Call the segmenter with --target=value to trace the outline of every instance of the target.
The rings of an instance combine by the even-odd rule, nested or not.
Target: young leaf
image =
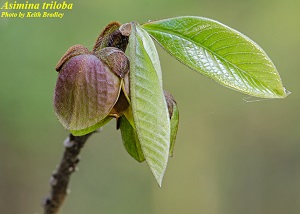
[[[108,116],[106,117],[94,125],[85,129],[79,130],[68,130],[75,136],[82,136],[92,132],[102,127],[112,119],[114,117],[110,117]]]
[[[244,35],[216,21],[200,17],[178,17],[145,23],[142,27],[164,48],[179,61],[193,69],[203,74],[228,87],[253,96],[268,98],[284,98],[287,94],[283,86],[279,75],[273,63],[264,51],[254,42]]]
[[[131,34],[129,38],[130,74],[130,97],[133,117],[139,142],[146,160],[160,187],[161,186],[162,180],[168,161],[170,141],[170,121],[162,87],[162,81],[160,64],[155,46],[149,35],[136,23],[132,23]]]
[[[172,158],[173,154],[174,148],[177,134],[179,121],[179,112],[176,101],[172,95],[166,91],[164,91],[164,95],[166,100],[169,113],[170,123],[171,130],[169,131],[171,132],[170,139],[170,154],[169,154]]]
[[[173,114],[170,121],[171,125],[171,132],[170,149],[170,156],[172,157],[173,155],[175,143],[178,129],[179,121],[179,113],[178,108],[176,102],[173,109]]]
[[[145,159],[145,158],[142,151],[140,143],[138,139],[137,134],[135,130],[131,125],[125,116],[124,115],[119,118],[119,119],[121,135],[122,135],[122,139],[124,146],[127,151],[133,158],[139,162],[143,162]]]

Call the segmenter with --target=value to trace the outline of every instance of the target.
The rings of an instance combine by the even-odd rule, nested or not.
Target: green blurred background
[[[285,87],[293,93],[285,99],[269,100],[258,100],[225,88],[187,68],[168,55],[159,47],[164,79],[164,87],[174,95],[180,108],[180,125],[174,157],[170,159],[163,183],[163,188],[159,188],[145,163],[139,164],[128,155],[123,147],[119,132],[115,131],[115,123],[111,122],[105,127],[103,132],[92,136],[86,145],[81,155],[82,160],[79,165],[79,171],[72,176],[70,188],[71,192],[65,202],[62,213],[67,214],[95,213],[150,214],[171,213],[175,214],[190,213],[217,214],[298,214],[300,210],[300,148],[299,79],[300,15],[299,11],[300,1],[283,0],[186,0],[178,1],[164,0],[140,1],[136,0],[92,1],[83,1],[73,0],[73,10],[66,11],[63,19],[36,19],[0,18],[0,47],[1,51],[0,66],[0,214],[35,214],[42,213],[41,204],[49,189],[48,180],[60,159],[63,149],[62,143],[68,134],[56,119],[52,107],[52,97],[57,76],[54,67],[64,52],[72,45],[79,44],[91,48],[100,31],[111,21],[129,22],[136,21],[143,23],[150,20],[185,15],[202,16],[218,20],[242,32],[258,43],[269,55],[279,70]]]

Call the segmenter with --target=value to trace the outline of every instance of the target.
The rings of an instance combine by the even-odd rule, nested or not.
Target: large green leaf
[[[161,20],[145,23],[142,27],[155,38],[157,42],[179,61],[193,69],[209,77],[226,86],[247,94],[254,96],[266,98],[282,98],[288,95],[282,85],[280,77],[273,63],[264,51],[254,42],[244,35],[216,21],[200,17],[177,17],[175,18]]]
[[[167,107],[162,88],[162,81],[160,65],[156,49],[152,40],[145,30],[144,30],[136,23],[132,23],[131,28],[131,34],[129,40],[130,70],[130,97],[132,108],[132,112],[137,134],[145,159],[160,186],[161,186],[162,180],[168,161],[170,141],[170,122]]]

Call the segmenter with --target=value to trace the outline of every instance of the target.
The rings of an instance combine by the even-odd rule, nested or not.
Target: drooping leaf
[[[127,151],[133,158],[139,162],[143,162],[145,159],[141,147],[137,134],[135,130],[131,125],[125,116],[124,115],[119,118],[120,128],[122,139],[124,146]]]
[[[172,55],[182,63],[228,87],[253,96],[268,98],[283,98],[287,95],[275,66],[265,52],[254,42],[244,35],[216,21],[210,19],[199,17],[178,17],[145,23],[142,27],[164,48]]]
[[[168,161],[170,141],[170,121],[168,117],[168,112],[162,88],[162,81],[160,65],[156,49],[149,35],[136,23],[132,23],[131,34],[129,38],[130,73],[130,97],[133,117],[139,142],[146,160],[159,185],[161,186],[162,180]]]

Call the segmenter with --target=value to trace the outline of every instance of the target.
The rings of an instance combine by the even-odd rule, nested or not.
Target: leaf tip
[[[284,98],[290,95],[292,92],[288,91],[286,88],[282,88],[284,89],[284,96],[281,98]]]
[[[163,175],[163,174],[158,176],[154,175],[159,187],[161,188],[162,187]]]
[[[169,153],[166,157],[165,161],[163,165],[159,164],[159,165],[151,160],[146,154],[145,157],[145,158],[148,165],[156,181],[160,188],[161,186],[162,188],[162,183],[166,169],[169,155]]]
[[[278,89],[276,92],[274,95],[275,96],[266,97],[269,98],[278,98],[282,99],[285,98],[291,94],[290,90],[289,92],[285,87],[282,87],[280,91]]]

